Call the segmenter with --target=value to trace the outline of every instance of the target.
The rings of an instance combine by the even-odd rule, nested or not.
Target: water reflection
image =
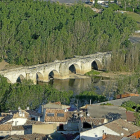
[[[94,90],[95,92],[96,93],[101,95],[105,95],[109,100],[113,98],[114,96],[115,89],[114,87],[116,86],[116,82],[111,80],[108,78],[97,76],[93,77],[84,78],[68,79],[52,79],[47,83],[40,83],[40,82],[37,84],[48,84],[52,86],[58,90],[65,91],[69,91],[69,90],[73,91],[74,95],[78,95],[80,93],[84,91],[90,91]]]
[[[64,80],[56,79],[52,79],[48,84],[52,85],[53,87],[59,90],[68,91],[70,90],[74,92],[74,95],[76,95],[80,93],[81,92],[86,91],[84,90],[88,90],[90,89],[91,81],[92,81],[91,78],[82,78],[80,79],[62,79]]]

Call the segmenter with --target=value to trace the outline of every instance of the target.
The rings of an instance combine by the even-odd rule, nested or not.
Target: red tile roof
[[[126,117],[128,122],[134,122],[136,118],[135,118],[134,114],[135,112],[130,111],[126,111]]]
[[[130,123],[128,123],[128,122],[121,119],[120,119],[113,121],[104,125],[105,126],[114,131],[120,134],[122,134],[123,132],[124,136],[128,136],[138,131],[140,131],[140,127],[134,125]]]

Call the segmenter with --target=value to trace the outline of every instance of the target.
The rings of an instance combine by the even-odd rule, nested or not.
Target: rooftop
[[[7,116],[0,120],[0,124],[4,124],[5,123],[13,118],[13,115],[7,115]]]
[[[42,108],[57,109],[63,109],[70,108],[70,106],[66,105],[62,105],[61,102],[55,102],[53,103],[49,102],[49,103],[42,105]]]
[[[109,120],[110,121],[115,120],[120,118],[123,119],[127,120],[126,119],[126,109],[121,107],[108,105],[91,105],[87,107],[88,110],[88,114],[93,118],[105,118]]]
[[[39,121],[35,121],[27,120],[25,124],[25,125],[29,125],[38,124],[44,124],[44,123]]]
[[[105,126],[114,131],[120,134],[121,136],[123,133],[124,136],[128,136],[138,131],[140,131],[140,127],[134,125],[130,123],[128,123],[128,122],[121,119],[120,119],[113,121],[104,125]]]
[[[122,138],[122,136],[119,136],[108,134],[105,135],[104,134],[102,140],[121,140]]]
[[[79,118],[81,119],[81,122],[92,122],[94,126],[96,126],[104,124],[105,119],[103,118],[98,118],[84,117]]]
[[[12,129],[12,125],[10,124],[1,124],[0,127],[0,131],[11,131]]]
[[[34,134],[18,135],[12,135],[4,138],[3,140],[46,140],[47,138],[47,136],[46,135],[34,133]]]
[[[31,110],[27,110],[25,111],[29,113],[29,115],[38,116],[42,116],[42,114],[40,113],[35,112],[37,111]]]

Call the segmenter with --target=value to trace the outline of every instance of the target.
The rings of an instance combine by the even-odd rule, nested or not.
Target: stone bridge
[[[57,60],[53,62],[49,63],[40,64],[31,66],[28,66],[11,69],[0,71],[0,75],[2,75],[8,79],[6,80],[10,83],[13,83],[20,82],[24,79],[31,79],[35,84],[39,81],[45,82],[49,82],[50,78],[59,79],[64,79],[69,78],[70,73],[73,73],[81,75],[85,74],[87,72],[91,71],[91,69],[100,70],[105,70],[109,65],[111,58],[111,53],[109,52],[105,52],[103,53],[99,52],[91,55],[81,56],[75,56],[75,58],[63,60],[61,61]]]

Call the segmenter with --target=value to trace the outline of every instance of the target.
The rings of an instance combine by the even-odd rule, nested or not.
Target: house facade
[[[140,138],[140,127],[138,127],[132,124],[127,122],[127,121],[120,119],[113,121],[104,125],[91,129],[87,131],[81,132],[80,135],[80,140],[100,140],[102,139],[104,134],[109,135],[111,135],[123,137],[128,137],[128,138],[132,136],[137,137],[135,138]]]

